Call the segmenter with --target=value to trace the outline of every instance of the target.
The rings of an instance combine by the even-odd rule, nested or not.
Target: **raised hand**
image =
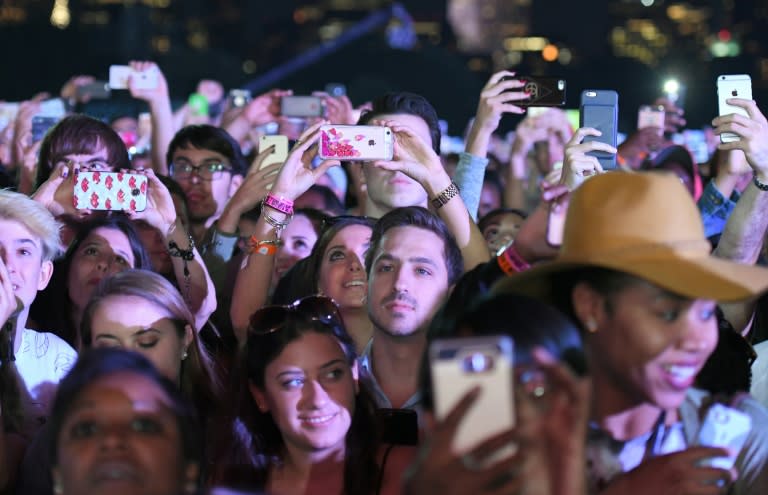
[[[139,99],[152,103],[163,101],[169,98],[169,94],[167,82],[162,72],[155,62],[148,61],[131,61],[130,65],[133,70],[137,72],[143,72],[147,71],[155,73],[157,78],[157,84],[154,88],[142,89],[139,85],[132,74],[128,81],[128,89],[133,97]]]
[[[748,117],[736,113],[717,117],[712,122],[715,134],[732,133],[738,135],[740,139],[732,142],[719,144],[718,148],[724,151],[739,150],[743,151],[747,161],[758,179],[764,183],[768,183],[768,122],[763,114],[759,109],[755,101],[736,98],[726,100],[728,104],[742,108],[747,112]]]
[[[603,172],[603,170],[598,160],[595,156],[588,155],[589,152],[600,151],[614,154],[618,151],[614,147],[602,142],[596,141],[582,142],[586,136],[601,136],[600,131],[592,128],[579,128],[567,144],[564,153],[563,172],[561,178],[560,183],[568,187],[571,192],[579,186],[588,178]]]

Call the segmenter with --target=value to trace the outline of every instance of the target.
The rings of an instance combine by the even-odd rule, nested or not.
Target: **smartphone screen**
[[[583,142],[597,141],[606,143],[614,147],[617,145],[618,121],[618,94],[611,90],[584,90],[581,96],[580,121],[580,127],[589,127],[594,128],[601,132],[601,136],[586,136]],[[588,153],[598,158],[603,170],[612,170],[616,168],[616,160],[614,154],[598,151]]]
[[[526,80],[523,90],[530,94],[529,98],[513,102],[518,106],[528,106],[532,105],[541,106],[561,106],[565,105],[566,97],[566,82],[564,78],[536,76],[531,76],[526,78],[520,78]]]

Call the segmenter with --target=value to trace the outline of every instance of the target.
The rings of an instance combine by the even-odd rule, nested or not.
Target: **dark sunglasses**
[[[320,321],[326,324],[334,323],[340,325],[343,321],[334,300],[326,296],[312,295],[300,299],[289,305],[275,305],[263,307],[255,312],[250,319],[250,331],[257,335],[264,335],[272,333],[280,329],[290,318],[297,317],[312,321]]]

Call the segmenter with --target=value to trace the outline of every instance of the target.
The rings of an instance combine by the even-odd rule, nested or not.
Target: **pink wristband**
[[[274,209],[279,212],[283,213],[287,215],[294,215],[294,210],[293,208],[294,202],[290,200],[273,196],[272,194],[268,194],[264,200],[264,204]]]

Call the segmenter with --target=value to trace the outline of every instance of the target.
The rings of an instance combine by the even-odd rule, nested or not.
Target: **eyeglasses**
[[[64,164],[71,169],[75,166],[84,170],[93,171],[112,171],[113,166],[103,159],[95,159],[84,161],[78,161],[65,158],[56,160],[54,167],[55,168],[62,164]]]
[[[289,305],[276,305],[264,307],[258,310],[251,316],[249,331],[257,335],[265,335],[279,331],[290,318],[297,317],[312,321],[320,321],[326,324],[342,324],[343,320],[338,310],[338,306],[333,299],[324,296],[312,295],[300,299]]]
[[[218,180],[225,172],[231,172],[232,168],[221,162],[208,162],[198,165],[193,165],[187,162],[173,162],[170,168],[171,176],[178,180],[188,180],[195,173],[201,180],[208,181]]]

